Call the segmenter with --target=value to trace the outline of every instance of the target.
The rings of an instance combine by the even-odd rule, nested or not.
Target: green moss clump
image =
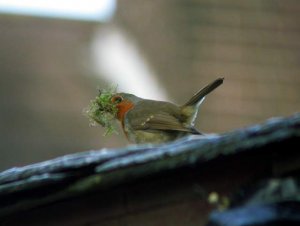
[[[104,135],[109,135],[113,133],[117,133],[117,131],[114,125],[115,120],[117,113],[117,109],[116,105],[111,102],[111,99],[116,92],[116,88],[114,87],[110,87],[109,89],[105,89],[99,90],[99,94],[95,99],[91,100],[91,101],[89,105],[84,111],[85,115],[90,119],[90,125],[95,126],[99,124],[106,129]]]

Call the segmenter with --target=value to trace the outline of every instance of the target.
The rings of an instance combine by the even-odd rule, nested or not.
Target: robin
[[[129,141],[133,143],[159,143],[171,141],[190,134],[196,134],[203,135],[194,126],[199,107],[205,98],[206,95],[223,83],[224,78],[219,78],[217,79],[200,90],[189,100],[184,105],[179,106],[169,102],[144,99],[128,93],[118,93],[113,95],[111,99],[112,103],[116,105],[117,109],[116,117],[121,123],[124,132]]]

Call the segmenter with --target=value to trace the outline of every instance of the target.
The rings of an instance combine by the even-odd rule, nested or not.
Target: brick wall
[[[222,132],[263,121],[272,116],[289,115],[299,110],[300,106],[300,50],[300,25],[300,1],[293,0],[279,1],[272,0],[264,1],[253,0],[249,1],[229,0],[225,1],[209,0],[158,0],[152,1],[130,0],[119,0],[117,12],[114,22],[129,33],[134,39],[158,76],[161,83],[173,101],[179,104],[183,103],[195,92],[207,83],[219,76],[225,76],[225,83],[206,99],[198,116],[197,127],[204,132]],[[96,86],[102,86],[102,80],[91,79],[90,61],[88,52],[94,32],[101,25],[67,21],[39,19],[24,17],[0,16],[0,66],[1,70],[0,81],[0,128],[1,142],[0,169],[44,160],[65,154],[85,150],[121,146],[128,144],[123,135],[102,138],[103,131],[100,127],[90,128],[87,120],[82,114],[82,110],[96,94]]]
[[[102,81],[94,79],[90,67],[89,50],[90,40],[96,25],[91,23],[41,19],[28,17],[6,16],[1,15],[0,20],[0,100],[0,170],[15,166],[32,163],[63,155],[80,151],[118,145],[126,143],[121,136],[106,138],[102,136],[103,130],[99,127],[89,127],[89,121],[83,114],[83,109],[97,93],[97,86],[100,86]]]
[[[154,1],[122,0],[119,4],[117,22],[133,35],[153,66],[157,71],[160,81],[177,103],[182,103],[192,94],[208,82],[219,76],[226,76],[224,85],[208,97],[201,109],[197,127],[204,132],[221,132],[260,122],[270,117],[275,116],[289,115],[300,110],[300,43],[300,2],[295,0],[281,1],[274,0],[264,1],[260,0],[246,1],[233,0],[225,1],[216,0]]]

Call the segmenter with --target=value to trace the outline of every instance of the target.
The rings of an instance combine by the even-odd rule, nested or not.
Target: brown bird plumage
[[[206,86],[195,94],[192,98],[183,105],[179,106],[169,102],[144,99],[128,93],[118,93],[113,96],[111,100],[116,104],[118,110],[116,118],[121,122],[123,130],[129,140],[134,143],[160,143],[174,140],[181,137],[191,134],[201,134],[194,126],[195,121],[198,111],[200,105],[203,101],[206,95],[223,83],[223,78],[219,78]]]

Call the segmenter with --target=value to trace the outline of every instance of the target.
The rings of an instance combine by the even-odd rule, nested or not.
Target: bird
[[[224,78],[217,78],[196,93],[184,104],[180,106],[170,102],[146,99],[134,95],[129,93],[116,93],[111,98],[111,102],[116,106],[117,110],[115,117],[121,124],[123,131],[130,143],[141,144],[149,143],[158,144],[172,141],[188,135],[205,135],[195,128],[195,121],[198,113],[199,107],[207,95],[223,83]]]

